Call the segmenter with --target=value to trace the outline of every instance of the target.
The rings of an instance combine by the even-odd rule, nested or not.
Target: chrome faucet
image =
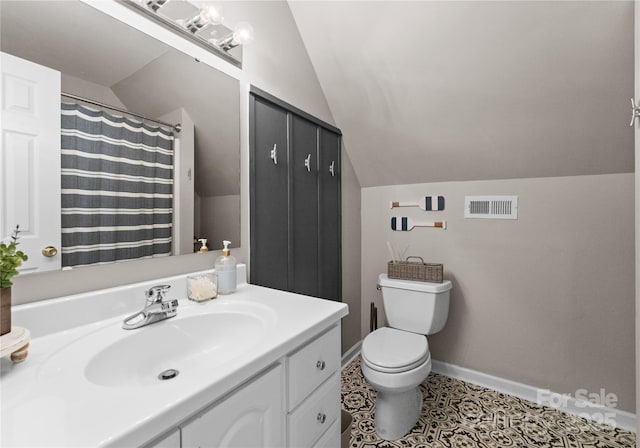
[[[122,328],[127,330],[140,328],[147,325],[176,316],[177,314],[178,300],[174,299],[170,300],[165,300],[165,296],[171,285],[157,285],[145,291],[146,301],[145,307],[140,311],[126,318],[123,323]]]

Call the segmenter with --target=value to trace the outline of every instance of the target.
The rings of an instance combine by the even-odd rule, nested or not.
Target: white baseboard
[[[342,370],[353,361],[360,353],[362,342],[363,341],[359,341],[354,345],[342,355]]]
[[[458,379],[537,403],[555,408],[571,414],[606,423],[624,430],[636,432],[636,414],[603,405],[595,404],[590,401],[575,398],[566,394],[560,394],[538,388],[451,364],[439,361],[433,359],[431,371],[450,377]]]
[[[603,422],[627,431],[636,432],[636,414],[603,405],[598,405],[586,400],[580,400],[570,396],[556,393],[506,379],[440,361],[432,360],[432,371],[446,376],[464,381],[537,403],[555,408],[565,412],[592,420]],[[360,354],[361,346],[361,340],[348,350],[342,357],[342,365],[343,369]]]

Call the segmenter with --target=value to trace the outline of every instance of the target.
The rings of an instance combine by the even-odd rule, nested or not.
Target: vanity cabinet
[[[187,278],[204,272],[186,274],[13,307],[13,318],[38,338],[28,362],[10,366],[2,372],[3,398],[0,403],[0,446],[68,446],[168,448],[193,447],[265,447],[290,448],[338,447],[340,397],[341,319],[349,313],[346,304],[245,284],[245,265],[238,265],[239,285],[235,293],[227,299],[198,303],[181,298],[178,316],[134,331],[122,330],[121,323],[126,316],[139,310],[141,293],[158,284],[170,285],[173,291],[187,291]],[[180,375],[168,381],[159,381],[158,372],[168,367],[179,369]],[[61,316],[53,321],[46,316]]]
[[[194,420],[182,427],[182,448],[209,448],[222,447],[235,448],[258,447],[284,447],[284,423],[282,416],[284,407],[282,374],[283,370],[282,366],[278,364],[210,409],[205,411]]]
[[[340,155],[341,131],[252,86],[250,109],[251,148],[250,171],[251,283],[259,285],[337,301],[341,300],[341,288]]]
[[[264,372],[259,374],[234,392],[201,411],[166,437],[145,448],[257,448],[261,447],[322,448],[327,447],[336,448],[340,447],[340,367],[341,363],[340,348],[340,324],[336,324],[285,356]]]

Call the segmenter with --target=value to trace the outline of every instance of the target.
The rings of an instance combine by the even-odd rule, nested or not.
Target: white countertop
[[[181,298],[177,317],[135,330],[121,330],[122,321],[128,312],[58,331],[54,328],[34,331],[27,360],[20,364],[12,364],[7,357],[1,360],[0,393],[1,410],[0,443],[3,447],[24,446],[92,446],[139,446],[174,426],[232,390],[307,340],[337,322],[349,312],[345,304],[245,284],[241,284],[235,293],[201,304]],[[130,335],[132,331],[141,332],[158,325],[170,325],[173,320],[211,311],[215,307],[240,307],[245,304],[250,307],[261,307],[270,321],[270,330],[246,351],[223,362],[211,361],[210,365],[182,369],[179,376],[169,381],[152,381],[148,383],[113,387],[95,384],[86,378],[85,367],[93,354]],[[74,310],[73,304],[64,299],[55,299],[43,303],[23,305],[29,313],[37,312],[53,321],[62,317],[56,312]],[[15,307],[18,315],[20,320],[20,307]]]

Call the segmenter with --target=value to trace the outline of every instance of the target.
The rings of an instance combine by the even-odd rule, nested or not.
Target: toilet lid
[[[410,369],[422,363],[429,355],[429,349],[427,339],[424,335],[395,329],[386,327],[383,327],[368,335],[364,340],[362,346],[361,353],[364,359],[377,370],[390,372],[405,371]]]

